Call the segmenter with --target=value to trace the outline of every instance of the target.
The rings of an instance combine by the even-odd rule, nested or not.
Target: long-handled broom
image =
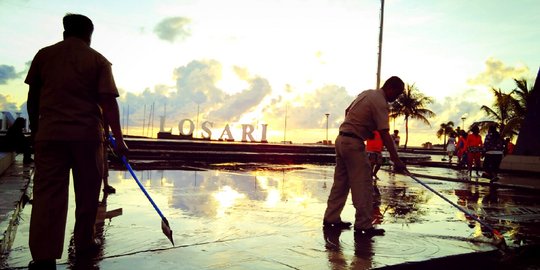
[[[414,176],[408,171],[405,171],[404,173],[429,190],[434,193],[447,202],[462,212],[469,217],[480,223],[480,224],[488,229],[493,233],[494,239],[494,244],[499,250],[503,251],[507,251],[507,246],[504,238],[499,231],[494,228],[490,225],[483,221],[477,216],[468,212],[468,211],[463,208],[450,200],[420,180]]]
[[[173,233],[169,225],[168,221],[161,211],[150,196],[142,184],[133,170],[130,164],[125,156],[122,156],[121,159],[125,166],[129,171],[132,176],[138,185],[159,215],[160,216],[162,220],[161,225],[162,231],[165,235],[171,242],[174,246],[173,236],[172,233]],[[109,136],[109,140],[113,147],[116,148],[116,143],[114,138],[110,133]]]

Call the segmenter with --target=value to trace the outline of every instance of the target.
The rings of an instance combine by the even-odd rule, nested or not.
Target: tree
[[[444,144],[444,148],[446,151],[446,135],[449,134],[454,131],[454,124],[452,121],[448,121],[450,122],[440,124],[440,129],[439,129],[436,134],[438,139],[439,138],[442,136],[444,136],[443,142]]]
[[[517,102],[511,94],[503,93],[501,89],[492,88],[491,90],[495,97],[492,107],[484,105],[481,106],[481,110],[484,111],[488,118],[493,119],[490,121],[481,121],[477,123],[484,130],[488,128],[488,126],[493,125],[497,126],[502,137],[513,137],[513,135],[517,134],[517,130],[520,121],[516,117],[515,109],[514,107]]]
[[[431,97],[427,97],[423,94],[415,87],[413,82],[412,86],[408,84],[403,94],[392,104],[390,114],[389,116],[394,119],[401,116],[404,116],[405,122],[405,135],[406,133],[404,148],[407,149],[408,137],[408,123],[409,119],[419,120],[427,125],[431,126],[427,118],[435,116],[435,113],[430,110],[426,108],[427,105],[433,103],[433,99]]]
[[[516,88],[509,94],[514,98],[509,102],[512,102],[512,106],[515,116],[508,122],[513,128],[514,133],[518,133],[521,128],[523,122],[527,113],[527,105],[531,95],[532,87],[528,88],[526,79],[514,79],[516,84]]]
[[[490,125],[496,125],[498,128],[501,136],[511,138],[518,134],[527,112],[527,107],[528,101],[531,95],[532,87],[529,89],[526,79],[514,79],[517,87],[508,94],[499,89],[492,88],[491,90],[495,98],[495,99],[491,107],[484,105],[481,108],[491,120],[478,122],[479,126],[484,130]]]

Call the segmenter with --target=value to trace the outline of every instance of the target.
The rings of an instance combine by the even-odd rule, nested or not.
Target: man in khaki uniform
[[[74,240],[77,257],[93,254],[98,246],[94,237],[94,224],[97,211],[103,167],[103,118],[107,121],[117,141],[117,153],[124,156],[128,150],[123,140],[120,124],[117,101],[118,93],[112,74],[111,63],[99,53],[90,47],[93,24],[91,20],[85,16],[76,14],[68,14],[63,18],[64,30],[64,40],[40,50],[33,60],[25,82],[29,84],[28,107],[31,129],[35,145],[35,169],[32,211],[30,225],[29,245],[33,260],[28,269],[55,269],[55,260],[62,256],[68,205],[68,194],[70,170],[72,170],[76,202]]]
[[[339,129],[339,134],[335,142],[336,158],[336,165],[334,175],[334,182],[327,202],[327,206],[324,216],[323,225],[324,229],[331,228],[342,229],[350,227],[352,223],[342,221],[340,216],[345,204],[350,189],[353,203],[356,210],[354,227],[356,234],[368,236],[385,234],[383,229],[373,227],[372,222],[373,184],[370,164],[365,149],[364,140],[373,137],[373,131],[379,131],[381,138],[389,153],[396,171],[405,171],[405,166],[399,158],[393,141],[389,133],[389,103],[394,101],[404,92],[404,82],[399,78],[394,76],[388,79],[380,90],[367,90],[361,93],[357,97],[347,109],[345,119]]]

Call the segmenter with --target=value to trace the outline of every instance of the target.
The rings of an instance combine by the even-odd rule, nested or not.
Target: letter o
[[[180,135],[187,136],[189,136],[193,134],[195,126],[193,122],[189,119],[182,119],[179,123],[178,129],[179,128]],[[184,133],[184,124],[187,120],[189,123],[189,131],[188,133]]]

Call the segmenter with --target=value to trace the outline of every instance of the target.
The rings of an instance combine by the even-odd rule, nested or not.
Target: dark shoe
[[[352,223],[350,222],[344,222],[342,221],[334,223],[324,221],[323,223],[323,227],[326,228],[343,229],[349,229],[352,225]]]
[[[336,250],[336,251],[340,249],[340,238],[342,231],[341,229],[338,229],[330,227],[323,227],[323,234],[325,241],[325,247],[331,250]]]
[[[372,228],[364,229],[355,229],[355,233],[354,231],[355,236],[362,236],[367,237],[378,236],[382,236],[385,234],[385,230],[380,228],[370,227]]]
[[[31,261],[28,266],[28,269],[31,270],[56,270],[56,262],[53,258],[53,260],[41,260]]]
[[[115,188],[109,185],[108,185],[103,188],[103,192],[108,194],[112,194],[116,193],[116,192]]]

